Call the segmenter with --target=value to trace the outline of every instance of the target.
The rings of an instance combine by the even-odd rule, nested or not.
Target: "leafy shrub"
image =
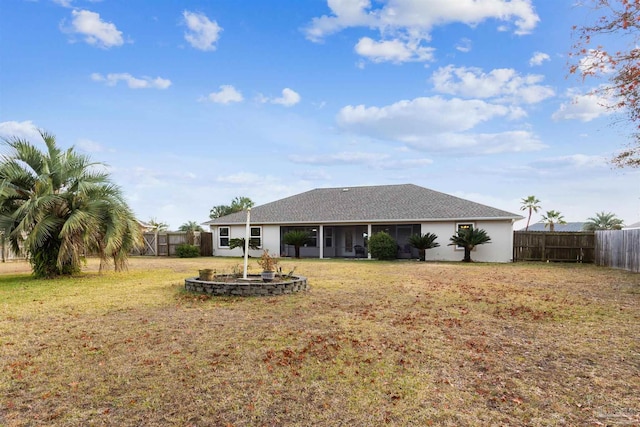
[[[426,258],[426,250],[441,246],[435,241],[438,237],[435,233],[427,233],[425,234],[415,234],[411,236],[408,241],[411,246],[419,250],[419,259],[424,262]]]
[[[369,238],[368,243],[369,252],[371,253],[372,257],[382,260],[395,259],[397,256],[397,242],[387,233],[383,231],[381,232],[375,233]]]
[[[191,258],[200,256],[200,249],[198,246],[186,244],[182,244],[177,246],[175,252],[178,257],[183,258]]]
[[[270,255],[268,249],[265,249],[260,259],[257,260],[257,262],[263,269],[263,271],[270,271],[268,272],[276,271],[278,262],[276,258]]]

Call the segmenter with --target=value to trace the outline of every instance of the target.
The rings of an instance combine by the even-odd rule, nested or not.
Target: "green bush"
[[[200,256],[200,249],[198,246],[186,244],[182,244],[177,246],[175,252],[178,257],[183,258],[191,258]]]
[[[384,260],[395,259],[397,256],[397,242],[387,233],[383,231],[381,232],[375,233],[369,238],[368,243],[369,252],[370,252],[373,258]]]

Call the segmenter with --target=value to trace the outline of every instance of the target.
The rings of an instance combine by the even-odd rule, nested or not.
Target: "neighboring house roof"
[[[136,220],[143,231],[152,231],[156,228],[154,226],[143,221],[139,220]]]
[[[631,229],[640,228],[640,222],[637,222],[632,224],[624,226],[623,229]]]
[[[456,197],[412,184],[369,186],[337,188],[319,188],[252,208],[251,213],[251,222],[264,224],[275,223],[321,223],[412,221],[459,220],[499,219],[504,220],[516,220],[524,218],[519,215]],[[204,224],[230,224],[245,223],[247,214],[243,211],[208,221]]]
[[[554,224],[554,232],[576,232],[583,231],[584,222],[568,222],[565,224]],[[539,222],[532,224],[528,227],[528,231],[549,231],[549,226],[545,227],[545,223]],[[519,230],[524,231],[526,227]]]

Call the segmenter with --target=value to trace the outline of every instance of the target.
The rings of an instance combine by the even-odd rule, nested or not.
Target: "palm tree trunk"
[[[532,215],[532,209],[533,208],[529,207],[529,213],[527,222],[526,226],[525,231],[528,231],[528,228],[530,224],[530,220]]]
[[[464,256],[463,261],[466,262],[471,262],[471,257],[470,255],[471,249],[467,247],[465,247],[464,252]]]
[[[295,258],[298,259],[300,258],[300,246],[296,245],[295,246]]]

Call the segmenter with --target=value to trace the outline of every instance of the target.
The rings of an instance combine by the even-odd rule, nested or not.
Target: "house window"
[[[474,224],[472,223],[457,223],[456,226],[456,231],[459,232],[467,229],[474,228]],[[455,248],[457,250],[464,250],[464,247],[460,246],[457,245]]]
[[[281,232],[283,237],[287,232],[294,231],[303,231],[308,234],[310,239],[308,244],[305,245],[305,247],[317,247],[318,245],[317,239],[318,231],[317,227],[283,227]]]
[[[218,247],[221,248],[228,248],[229,246],[230,234],[230,228],[228,227],[218,227]]]
[[[353,250],[353,232],[352,232],[348,230],[345,233],[345,251],[348,252],[352,252]]]
[[[262,238],[261,234],[262,228],[260,227],[251,227],[250,230],[250,244],[259,248],[263,247],[262,246]]]
[[[325,247],[330,248],[333,246],[333,228],[331,227],[327,227],[324,229],[325,239]]]

